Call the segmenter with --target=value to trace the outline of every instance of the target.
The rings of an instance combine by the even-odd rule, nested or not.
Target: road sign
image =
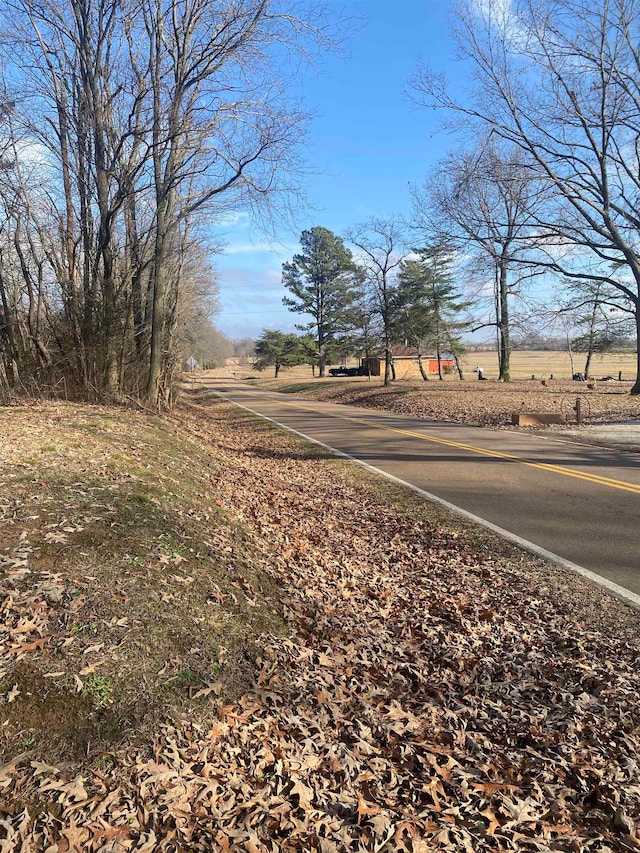
[[[197,362],[198,363],[195,357],[192,356],[188,358],[186,363],[189,368],[190,372],[194,373],[197,366]]]

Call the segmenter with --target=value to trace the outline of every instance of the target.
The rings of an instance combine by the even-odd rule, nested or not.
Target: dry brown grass
[[[558,379],[570,379],[572,375],[571,362],[567,352],[514,351],[511,356],[511,379],[529,379],[533,375],[538,379],[545,379],[552,375]],[[597,379],[604,376],[612,376],[617,379],[620,370],[624,380],[630,381],[635,377],[636,361],[636,353],[614,353],[594,356],[591,362],[590,375]],[[478,365],[483,367],[488,378],[497,378],[497,354],[492,352],[469,353],[464,357],[465,367],[468,372]],[[585,354],[575,354],[574,359],[575,372],[583,372],[586,359]]]

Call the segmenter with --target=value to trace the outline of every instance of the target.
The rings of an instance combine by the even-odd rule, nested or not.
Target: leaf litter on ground
[[[8,443],[3,444],[2,554],[2,695],[7,764],[0,770],[0,845],[3,850],[400,851],[609,851],[638,850],[640,711],[638,704],[638,615],[563,570],[541,563],[391,485],[259,422],[206,394],[195,395],[166,423],[144,415],[66,405],[0,412]],[[82,712],[94,717],[85,755],[60,753],[60,741],[47,740],[39,695],[27,696],[36,673],[46,674],[50,701],[78,690]],[[107,537],[105,549],[119,558],[103,573],[97,557],[109,520],[121,534],[128,473],[139,490],[162,471],[170,484],[150,495],[159,505],[143,520],[163,533],[140,538],[135,556]],[[150,618],[140,597],[160,602],[176,655],[155,635],[165,662],[153,673],[141,667],[140,654],[153,655],[131,627]],[[186,681],[178,699],[166,700],[147,727],[123,697],[129,656],[148,704],[162,699],[169,686]],[[218,622],[232,632],[234,612],[251,638],[252,673],[246,673],[247,658],[225,659]],[[190,608],[221,608],[202,630],[186,617],[182,596]],[[244,668],[235,692],[215,680],[233,667]],[[75,484],[54,488],[62,456]],[[123,588],[119,573],[139,560],[145,565]],[[30,728],[10,713],[20,702],[31,711]],[[69,445],[84,421],[81,459]],[[42,435],[59,450],[35,451]],[[106,594],[118,597],[118,608],[103,609]],[[191,590],[207,583],[205,605]],[[45,539],[51,530],[67,534],[63,542]],[[108,486],[95,492],[99,466]],[[280,608],[285,625],[264,616]],[[64,521],[46,513],[67,506]],[[208,660],[213,677],[201,677]],[[83,677],[79,665],[96,667]]]
[[[534,412],[563,414],[569,424],[575,424],[575,405],[577,397],[581,398],[581,415],[583,422],[592,424],[636,420],[640,417],[640,397],[629,395],[633,383],[612,381],[590,384],[559,379],[518,380],[509,382],[446,379],[442,382],[434,379],[424,382],[406,379],[394,382],[385,387],[379,378],[351,380],[346,379],[309,382],[291,382],[285,378],[277,381],[261,379],[249,383],[272,390],[294,394],[310,399],[382,410],[418,418],[483,426],[510,426],[513,412]],[[553,430],[563,430],[554,425]]]

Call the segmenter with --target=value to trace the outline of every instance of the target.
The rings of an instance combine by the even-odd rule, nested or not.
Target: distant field
[[[488,352],[468,354],[464,362],[465,382],[459,382],[457,375],[449,375],[443,383],[432,375],[429,383],[415,377],[397,380],[384,388],[381,377],[327,377],[321,380],[313,377],[309,365],[281,371],[278,380],[273,377],[273,370],[258,372],[235,361],[206,375],[248,381],[261,388],[295,394],[310,399],[382,409],[416,417],[453,422],[496,426],[510,424],[513,412],[519,411],[563,413],[570,424],[574,423],[576,396],[582,397],[582,420],[586,423],[626,422],[640,420],[640,396],[629,395],[635,376],[635,355],[625,353],[593,358],[590,374],[598,380],[610,375],[616,379],[621,370],[623,381],[584,383],[571,381],[571,366],[567,353],[522,351],[512,355],[512,382],[497,383],[496,354]],[[488,381],[479,382],[473,371],[474,366],[481,366]],[[573,360],[576,372],[584,372],[584,361]]]
[[[511,354],[511,378],[529,378],[534,375],[538,378],[546,378],[551,374],[558,378],[571,378],[572,373],[570,359],[567,352],[516,351]],[[592,358],[590,372],[593,377],[598,378],[610,375],[616,378],[621,370],[624,380],[635,379],[636,357],[635,353],[614,353],[603,355],[597,355]],[[465,357],[466,369],[471,369],[477,365],[483,367],[487,377],[497,376],[497,353],[470,353]],[[586,356],[582,354],[574,355],[574,364],[575,372],[584,372]]]
[[[511,356],[511,378],[548,378],[552,373],[555,378],[571,378],[572,373],[569,355],[565,352],[523,351],[514,351]],[[597,355],[592,358],[590,373],[595,379],[610,375],[617,379],[620,370],[624,380],[635,380],[636,353],[615,353],[605,355]],[[498,378],[497,352],[484,351],[465,354],[462,360],[463,367],[469,378],[473,378],[473,367],[482,366],[486,379]],[[211,371],[209,375],[228,376],[235,375],[237,379],[252,376],[267,378],[273,376],[273,368],[259,373],[253,370],[249,361],[243,365],[239,359],[227,359],[226,367]],[[311,376],[311,366],[306,365],[281,370],[280,378],[290,380],[308,380]],[[578,354],[574,356],[574,372],[583,372],[586,358],[585,354]],[[457,380],[456,375],[449,375],[448,380]],[[350,364],[358,364],[354,359]],[[336,381],[355,381],[340,379]],[[365,377],[362,381],[368,381]]]

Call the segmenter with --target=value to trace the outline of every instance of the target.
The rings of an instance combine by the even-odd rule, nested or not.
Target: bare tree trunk
[[[112,225],[113,217],[109,197],[109,177],[106,161],[103,121],[100,116],[94,135],[97,198],[99,211],[98,256],[102,262],[101,276],[102,280],[103,326],[102,332],[104,367],[104,382],[107,393],[111,395],[118,391],[117,343],[121,335],[121,321],[114,278],[113,230]],[[97,257],[95,274],[98,278]]]
[[[319,351],[318,357],[319,367],[319,372],[318,374],[320,378],[325,377],[326,355],[325,357],[324,346]]]
[[[82,279],[82,317],[74,319],[74,323],[81,322],[81,344],[78,348],[81,374],[87,384],[94,376],[91,361],[91,355],[95,356],[94,349],[94,338],[97,300],[96,287],[97,283],[92,271],[93,224],[91,214],[91,193],[86,166],[86,162],[90,162],[90,148],[87,135],[81,127],[78,136],[79,151],[77,175],[80,215],[80,228],[82,251],[81,275]]]
[[[389,339],[385,338],[385,356],[384,379],[384,385],[387,386],[391,380],[395,380],[395,373],[392,369],[393,365],[393,359]]]
[[[570,367],[572,378],[575,373],[575,369],[573,353],[570,337],[567,330],[566,335],[567,349],[569,357],[570,363]]]
[[[164,264],[167,254],[166,244],[168,239],[165,230],[166,226],[163,217],[160,225],[160,216],[158,216],[158,231],[156,236],[151,293],[151,319],[149,365],[149,370],[146,393],[149,400],[153,402],[157,402],[159,392],[162,369],[163,313],[165,286],[165,275]]]
[[[587,349],[587,355],[585,363],[584,374],[585,379],[589,379],[589,372],[595,344],[597,314],[599,306],[599,299],[600,289],[598,286],[592,308],[591,314],[589,318],[588,340]]]
[[[0,297],[2,304],[2,315],[3,321],[0,327],[0,341],[4,338],[5,344],[5,368],[7,379],[10,385],[16,385],[19,381],[18,356],[16,348],[13,331],[13,320],[7,296],[6,288],[3,271],[0,268]]]
[[[27,291],[27,326],[29,337],[39,363],[40,367],[49,367],[50,359],[48,352],[41,339],[40,335],[38,318],[39,312],[39,300],[37,294],[41,292],[41,286],[34,282],[32,273],[27,261],[22,244],[22,231],[18,226],[14,233],[14,247],[19,260],[22,275]]]
[[[434,290],[434,298],[433,302],[435,307],[436,327],[436,353],[438,377],[440,381],[443,381],[443,377],[441,359],[441,325],[439,317],[439,306],[437,298],[435,296],[435,287]]]
[[[463,372],[460,360],[458,355],[454,349],[452,353],[456,367],[456,368],[460,381],[464,380]]]
[[[149,362],[146,396],[152,402],[157,402],[159,397],[162,357],[163,306],[164,296],[165,277],[164,263],[167,253],[169,218],[167,176],[167,166],[163,164],[161,143],[163,142],[161,126],[163,111],[161,100],[161,68],[163,48],[163,19],[161,2],[155,0],[153,25],[150,33],[152,57],[150,73],[152,78],[153,94],[153,162],[156,208],[154,259],[151,288],[151,316]]]
[[[508,283],[508,259],[504,252],[499,261],[499,284],[498,301],[499,315],[497,320],[499,335],[499,379],[506,382],[510,380],[510,351],[509,328]]]
[[[326,357],[325,345],[326,346],[323,330],[324,317],[321,302],[321,297],[319,297],[320,310],[319,315],[319,321],[317,327],[318,357],[318,374],[319,378],[325,377]]]
[[[69,133],[68,108],[64,88],[60,87],[54,71],[54,77],[57,94],[57,110],[60,147],[60,156],[65,204],[64,232],[64,249],[66,265],[65,287],[69,308],[69,313],[72,318],[74,338],[78,352],[78,359],[81,371],[86,377],[84,351],[85,342],[79,333],[79,313],[77,303],[77,287],[75,253],[75,212],[71,174],[71,163],[69,149]],[[81,156],[77,159],[82,160]]]
[[[142,279],[143,273],[137,222],[137,205],[134,193],[129,193],[124,208],[127,250],[129,265],[131,272],[131,301],[134,345],[138,358],[142,355],[144,347],[144,336],[145,330],[143,308]]]
[[[418,365],[421,376],[424,381],[429,381],[429,378],[424,368],[423,362],[421,354],[418,354],[417,359],[418,357]]]
[[[593,352],[593,341],[589,341],[588,350],[584,370],[584,375],[585,379],[589,379],[589,373]]]

